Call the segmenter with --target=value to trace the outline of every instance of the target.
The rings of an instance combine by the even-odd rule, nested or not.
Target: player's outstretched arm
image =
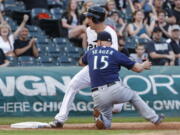
[[[135,72],[142,72],[144,70],[149,70],[151,68],[152,64],[151,62],[147,60],[148,61],[143,62],[142,64],[138,63],[135,64],[131,70]]]

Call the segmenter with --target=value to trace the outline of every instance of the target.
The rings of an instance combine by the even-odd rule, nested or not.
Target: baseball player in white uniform
[[[85,66],[82,70],[75,75],[70,82],[65,93],[59,112],[55,117],[55,120],[50,123],[50,126],[53,128],[62,128],[65,121],[67,120],[70,109],[75,97],[75,96],[79,90],[89,87],[90,87],[91,81],[90,83],[89,71],[89,67],[87,66]],[[97,6],[92,6],[94,7],[90,7],[87,13],[87,19],[89,27],[87,28],[86,32],[87,34],[88,50],[93,48],[96,47],[97,33],[103,31],[105,31],[111,34],[112,40],[112,45],[111,47],[117,50],[118,50],[118,44],[117,35],[116,33],[111,27],[107,26],[103,23],[105,19],[106,13],[105,9],[101,7]],[[115,112],[120,111],[121,111],[123,104],[117,104],[115,108],[114,109]]]

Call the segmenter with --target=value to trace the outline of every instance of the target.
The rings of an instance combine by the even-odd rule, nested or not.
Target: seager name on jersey
[[[101,50],[93,50],[92,53],[93,55],[98,54],[103,54],[112,55],[113,53],[113,51],[111,50],[103,50],[99,49]]]

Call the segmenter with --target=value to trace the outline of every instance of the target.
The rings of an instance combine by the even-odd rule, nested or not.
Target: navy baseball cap
[[[99,33],[98,32],[97,39],[96,41],[100,40],[101,41],[107,41],[112,43],[112,39],[111,35],[107,32],[104,31]]]
[[[153,32],[156,32],[154,33],[158,32],[162,32],[162,29],[161,31],[160,26],[159,28],[158,26],[154,28]]]

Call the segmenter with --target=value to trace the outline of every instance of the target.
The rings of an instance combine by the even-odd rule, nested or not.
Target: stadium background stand
[[[60,33],[60,19],[65,7],[66,2],[65,0],[60,2],[58,2],[50,0],[47,1],[47,6],[43,5],[37,5],[39,6],[30,5],[28,8],[27,5],[28,0],[21,1],[11,0],[6,0],[5,2],[4,0],[5,14],[4,19],[6,20],[11,27],[12,31],[14,31],[18,26],[21,22],[24,14],[28,14],[30,17],[30,19],[27,24],[27,28],[29,29],[30,37],[34,37],[38,39],[37,40],[36,44],[39,51],[39,57],[37,58],[30,57],[26,56],[22,56],[17,58],[11,57],[7,57],[10,62],[10,66],[57,66],[78,65],[78,60],[83,51],[82,48],[79,48],[73,45],[66,36],[62,30]],[[37,19],[37,15],[40,13],[46,13],[48,14],[52,17],[48,19]],[[32,0],[28,2],[32,3]]]
[[[27,27],[30,33],[30,37],[36,37],[37,39],[36,45],[39,51],[39,57],[36,59],[29,58],[30,63],[32,63],[28,65],[37,66],[41,65],[45,66],[74,65],[78,65],[78,60],[80,56],[84,53],[82,48],[78,47],[81,42],[76,39],[71,39],[70,41],[67,37],[67,30],[61,27],[61,17],[65,9],[67,4],[67,0],[48,0],[44,5],[38,4],[34,6],[32,1],[24,0],[6,0],[3,2],[5,11],[4,19],[10,24],[12,31],[16,29],[21,22],[24,14],[28,14],[30,17]],[[138,44],[144,44],[145,46],[150,42],[149,40],[137,37],[130,37],[126,36],[126,47],[130,53],[135,53],[135,46]],[[121,11],[120,16],[129,23],[132,22],[131,10],[129,5],[127,4],[127,8]],[[25,59],[27,60],[27,58],[8,58],[11,62],[10,61],[10,66],[21,66],[25,65],[23,61]],[[49,15],[49,18],[38,19],[37,16],[40,13],[45,13]],[[28,7],[27,5],[29,1],[32,4]],[[38,2],[40,1],[35,1]]]

